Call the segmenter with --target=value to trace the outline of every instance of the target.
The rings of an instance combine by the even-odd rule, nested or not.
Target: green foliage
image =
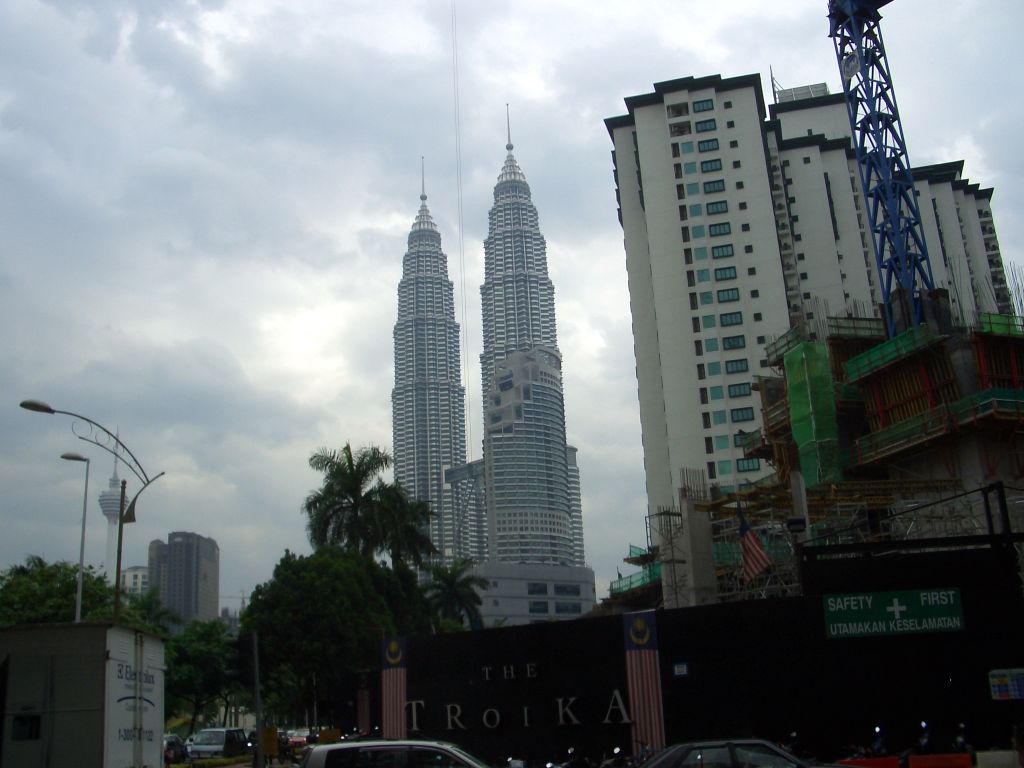
[[[386,599],[396,599],[405,588],[395,576],[369,558],[336,546],[322,546],[307,557],[287,552],[275,568],[272,580],[256,587],[243,618],[243,630],[258,633],[261,677],[266,683],[268,709],[284,719],[300,720],[315,696],[330,709],[332,697],[351,698],[357,675],[376,666],[379,637],[396,629]]]
[[[452,626],[463,628],[466,620],[472,629],[482,628],[482,621],[479,608],[482,604],[480,592],[490,587],[486,578],[470,573],[473,566],[471,561],[463,559],[454,561],[450,566],[437,565],[431,569],[431,581],[427,586],[425,592],[435,618],[435,626],[438,631],[449,631]]]
[[[198,718],[233,684],[226,674],[231,660],[225,625],[219,620],[191,622],[181,634],[171,637],[165,647],[167,669],[165,689],[169,712],[187,708],[191,713],[189,732],[194,732]]]
[[[130,594],[126,596],[127,600],[122,615],[127,621],[137,627],[159,635],[167,636],[173,627],[181,624],[182,620],[177,614],[163,606],[159,596],[159,591],[157,587],[151,587],[147,592],[139,595]]]
[[[13,566],[0,574],[0,626],[11,626],[21,624],[73,622],[75,614],[78,566],[64,561],[47,564],[40,556],[26,557],[25,564]],[[90,565],[83,572],[82,621],[107,621],[112,617],[113,589]]]
[[[425,556],[434,551],[426,531],[429,520],[429,507],[423,502],[412,501],[398,485],[385,482],[379,474],[391,465],[391,456],[385,451],[374,446],[362,448],[354,454],[349,443],[339,451],[320,449],[313,454],[309,461],[311,468],[324,474],[322,487],[308,495],[303,506],[307,519],[307,533],[313,547],[337,545],[368,558],[386,552],[394,562],[409,562],[419,567]]]

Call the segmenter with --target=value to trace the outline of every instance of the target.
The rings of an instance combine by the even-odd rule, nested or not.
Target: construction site
[[[1019,293],[1007,285],[990,212],[979,212],[996,312],[975,312],[970,318],[951,313],[949,292],[933,285],[914,187],[881,40],[879,8],[889,0],[834,2],[829,4],[832,37],[843,82],[861,188],[868,215],[881,302],[859,314],[846,309],[841,317],[818,313],[812,322],[793,312],[789,331],[765,344],[768,372],[755,378],[763,425],[738,437],[738,449],[746,459],[758,459],[774,470],[756,482],[724,487],[708,482],[704,471],[683,469],[677,506],[648,513],[646,546],[631,546],[625,561],[640,570],[611,583],[611,601],[627,608],[692,606],[720,602],[806,594],[802,574],[810,559],[888,555],[904,552],[992,547],[1015,548],[1019,564],[1024,552],[1024,324]],[[755,575],[743,568],[742,525],[753,530],[767,558]],[[771,181],[779,221],[785,222],[785,180],[776,174]],[[785,275],[789,273],[789,227],[779,225],[779,247]],[[923,169],[927,175],[948,171],[938,166]]]

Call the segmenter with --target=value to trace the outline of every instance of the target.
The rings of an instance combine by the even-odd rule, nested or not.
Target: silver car
[[[369,741],[345,741],[314,746],[306,752],[301,764],[302,768],[488,768],[487,764],[456,746],[445,742],[410,740],[373,740]]]

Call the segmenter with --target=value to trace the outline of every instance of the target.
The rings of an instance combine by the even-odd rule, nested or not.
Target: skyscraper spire
[[[509,105],[510,104],[506,103],[506,112],[507,134],[507,141],[506,148],[510,153],[513,149],[513,145],[511,141],[510,120]]]
[[[428,209],[425,188],[425,163],[421,157],[421,190],[419,210],[410,232],[398,292],[397,318],[394,328],[394,359],[395,383],[392,395],[394,478],[414,499],[428,502],[431,512],[429,537],[444,561],[465,555],[460,550],[451,488],[444,483],[444,468],[465,464],[465,392],[461,383],[459,329],[454,313],[453,284],[448,278],[447,258],[441,247],[441,237]]]

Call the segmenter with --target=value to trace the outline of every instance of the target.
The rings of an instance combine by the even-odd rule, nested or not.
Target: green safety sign
[[[954,588],[834,595],[823,596],[823,606],[827,638],[842,638],[901,635],[938,632],[962,631],[964,627],[960,590]]]

